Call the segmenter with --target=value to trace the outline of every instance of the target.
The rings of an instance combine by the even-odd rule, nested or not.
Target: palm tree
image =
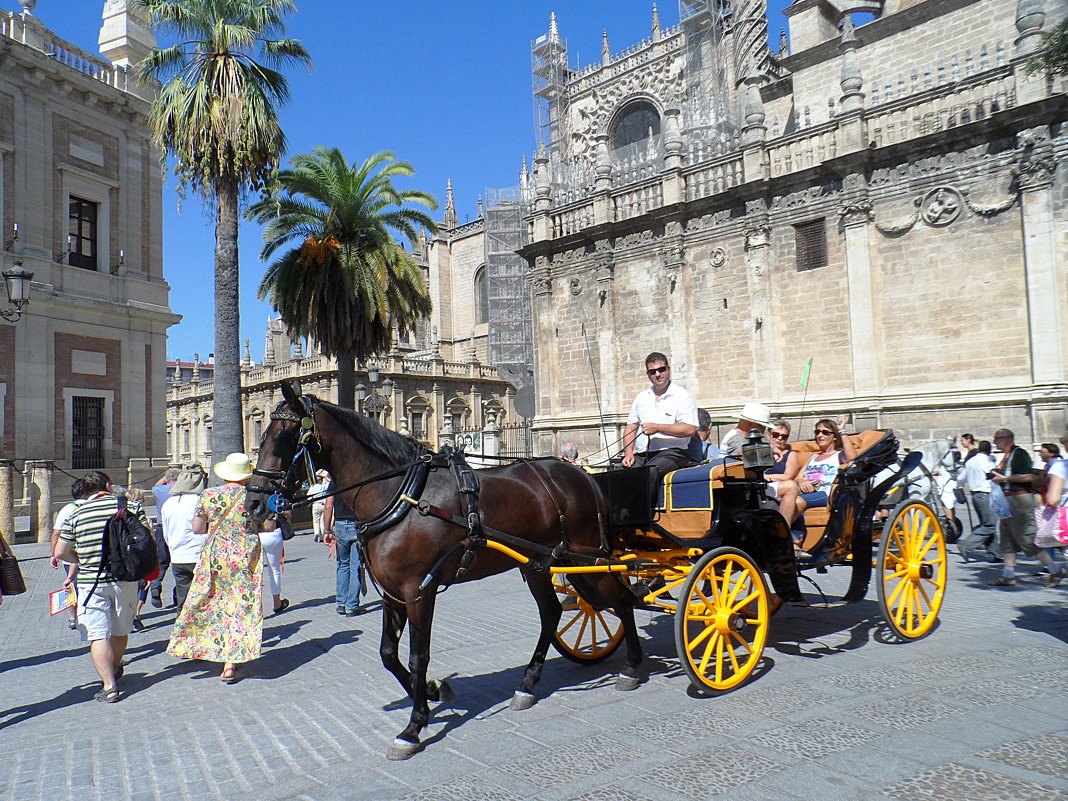
[[[416,248],[423,230],[435,231],[435,225],[426,212],[409,204],[438,208],[432,195],[416,190],[397,190],[392,179],[414,175],[411,164],[393,160],[393,153],[381,152],[351,167],[339,149],[320,147],[291,159],[292,169],[279,172],[277,181],[282,193],[252,205],[245,216],[266,225],[261,258],[265,261],[287,244],[294,245],[269,267],[260,284],[259,298],[269,299],[293,335],[315,339],[324,353],[338,360],[338,404],[355,409],[355,361],[390,349],[393,326],[406,331],[432,311],[427,285],[412,255],[397,240]]]
[[[298,40],[282,38],[284,17],[297,9],[292,0],[139,0],[155,27],[177,39],[173,45],[156,49],[137,66],[140,79],[158,79],[164,84],[150,111],[152,133],[162,153],[174,157],[181,192],[191,188],[216,205],[215,283],[214,451],[224,453],[244,451],[240,391],[238,229],[241,192],[262,189],[279,165],[286,141],[278,122],[277,107],[288,100],[288,83],[276,67],[297,63],[311,65],[309,54]]]

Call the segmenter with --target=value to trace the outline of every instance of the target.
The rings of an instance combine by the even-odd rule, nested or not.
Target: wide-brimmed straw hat
[[[230,453],[225,460],[214,465],[214,473],[225,481],[236,482],[242,482],[248,479],[252,474],[252,466],[248,457],[242,453]]]
[[[768,407],[759,403],[751,402],[744,405],[739,418],[765,427],[770,425],[771,412]]]

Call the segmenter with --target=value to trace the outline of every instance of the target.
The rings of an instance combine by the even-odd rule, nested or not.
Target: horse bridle
[[[319,450],[318,435],[310,402],[306,397],[300,397],[304,415],[299,415],[282,409],[286,402],[281,402],[270,415],[270,420],[284,423],[293,423],[301,427],[297,438],[298,446],[288,469],[271,470],[255,467],[251,474],[268,480],[266,486],[249,488],[264,492],[271,491],[267,503],[272,512],[284,511],[291,503],[289,496],[302,484],[310,485],[314,483],[315,473],[311,449]]]

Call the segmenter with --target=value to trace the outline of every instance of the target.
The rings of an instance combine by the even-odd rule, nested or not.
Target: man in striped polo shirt
[[[108,520],[118,510],[118,500],[111,492],[111,479],[103,472],[91,471],[82,478],[86,501],[71,514],[61,529],[57,551],[59,558],[74,563],[74,574],[64,585],[75,582],[78,600],[78,625],[83,641],[89,641],[92,660],[104,686],[94,697],[98,700],[111,703],[121,700],[122,696],[115,683],[122,674],[120,663],[126,649],[137,600],[137,582],[120,582],[111,577],[105,564],[102,569],[104,530]],[[130,500],[129,508],[147,528],[148,520],[140,504]]]

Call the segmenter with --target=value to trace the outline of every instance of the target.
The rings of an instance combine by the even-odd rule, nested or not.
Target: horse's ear
[[[301,409],[302,405],[299,398],[300,394],[300,390],[299,383],[286,380],[281,381],[281,388],[283,396],[290,407],[295,410]]]

